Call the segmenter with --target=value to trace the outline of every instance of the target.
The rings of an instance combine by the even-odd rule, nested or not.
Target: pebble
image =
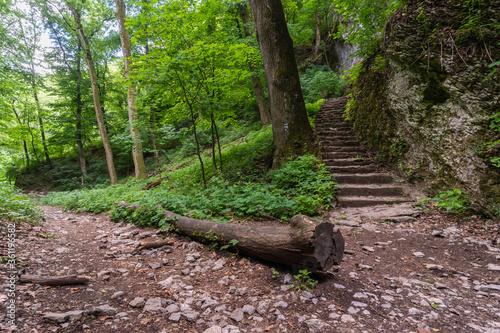
[[[491,271],[500,271],[500,265],[496,265],[492,263],[491,263],[487,265],[487,269]]]
[[[231,313],[230,318],[231,319],[237,322],[241,322],[244,318],[244,310],[241,308],[237,308],[239,309],[236,309]]]
[[[440,265],[434,264],[427,264],[426,267],[427,269],[432,270],[443,270],[444,267]]]
[[[143,310],[147,312],[155,312],[163,310],[162,305],[161,299],[160,297],[156,297],[154,298],[149,298],[146,302],[144,306]]]
[[[170,315],[168,319],[171,321],[177,322],[179,321],[181,317],[181,313],[179,312],[175,313],[174,313]]]
[[[165,308],[166,312],[170,313],[179,312],[179,306],[175,304],[170,304],[172,305],[169,305]]]
[[[372,266],[361,264],[359,264],[357,265],[359,269],[364,270],[372,270],[373,268]]]
[[[262,315],[266,314],[269,306],[269,302],[265,301],[260,301],[258,304],[256,311],[261,315]]]
[[[341,316],[341,321],[345,323],[350,322],[354,322],[355,320],[351,315],[345,314]]]
[[[212,271],[216,271],[222,269],[226,262],[226,260],[224,259],[220,259],[215,262],[213,268],[212,266]]]
[[[191,322],[195,322],[199,317],[200,313],[196,311],[192,310],[185,310],[187,311],[182,311],[182,316],[186,318],[187,320]]]
[[[283,308],[287,308],[288,307],[288,303],[287,303],[283,301],[280,301],[275,303],[272,305],[276,308],[280,308],[279,307]]]
[[[213,326],[202,332],[203,333],[222,333],[222,328],[220,326],[214,325],[216,326]]]
[[[89,313],[97,316],[114,316],[117,312],[117,310],[107,304],[106,304],[95,307],[91,312]]]
[[[308,299],[312,299],[314,297],[312,293],[308,291],[302,291],[300,295],[303,297],[307,298]]]
[[[239,288],[235,290],[235,295],[238,296],[242,296],[246,294],[247,290],[247,288],[245,287],[243,288]]]
[[[115,299],[124,295],[125,293],[122,291],[117,291],[119,292],[115,292],[111,297],[111,299]]]
[[[354,301],[352,301],[351,304],[352,306],[357,307],[365,307],[368,305],[365,303]]]
[[[363,246],[362,249],[368,252],[373,252],[375,251],[373,247],[365,246]]]
[[[252,305],[246,304],[248,305],[244,305],[242,309],[244,313],[246,313],[251,316],[252,315],[255,313],[256,309]]]
[[[425,254],[421,252],[413,252],[413,255],[418,258],[422,258],[425,257]]]
[[[309,332],[313,332],[313,333],[317,332],[318,333],[322,332],[332,326],[319,319],[310,319],[305,321],[309,329]]]

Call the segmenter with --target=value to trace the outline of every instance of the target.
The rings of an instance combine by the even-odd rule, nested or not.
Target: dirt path
[[[81,274],[90,278],[90,284],[75,286],[45,287],[29,284],[17,284],[17,332],[312,332],[500,332],[500,251],[498,243],[498,222],[476,219],[456,220],[437,214],[424,214],[411,224],[355,222],[332,216],[340,223],[346,242],[346,253],[338,271],[313,277],[321,281],[312,292],[296,291],[288,270],[212,249],[173,234],[175,245],[130,255],[139,240],[159,238],[155,231],[114,223],[106,216],[66,212],[54,207],[44,207],[47,220],[43,226],[22,226],[17,229],[17,256],[27,264],[18,264],[18,269],[24,267],[26,274],[49,275]],[[0,292],[0,329],[8,330],[6,314],[7,296]],[[4,255],[7,247],[3,240],[0,249]],[[6,230],[1,229],[1,237],[6,240]],[[7,270],[7,264],[1,264],[2,271]]]

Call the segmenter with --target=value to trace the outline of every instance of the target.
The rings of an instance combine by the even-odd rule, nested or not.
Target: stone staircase
[[[328,167],[329,171],[335,176],[335,180],[340,184],[338,203],[341,207],[364,207],[385,204],[403,203],[413,201],[403,195],[403,188],[395,182],[393,176],[387,173],[377,172],[377,167],[375,161],[367,156],[366,152],[357,140],[351,122],[344,121],[343,114],[347,98],[335,98],[325,102],[316,117],[316,129],[322,153],[323,161]]]

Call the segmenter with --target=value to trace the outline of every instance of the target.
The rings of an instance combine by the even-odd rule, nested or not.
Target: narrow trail
[[[52,287],[18,283],[17,288],[17,329],[6,327],[5,316],[6,295],[0,292],[0,330],[7,332],[205,332],[420,332],[500,332],[500,248],[491,245],[491,234],[482,227],[489,226],[489,232],[498,233],[498,223],[486,220],[457,220],[435,213],[424,213],[411,224],[339,221],[346,243],[345,261],[335,270],[312,277],[320,282],[313,291],[295,290],[299,285],[287,269],[224,252],[173,234],[174,246],[151,250],[144,250],[136,255],[130,253],[140,241],[157,239],[161,236],[153,230],[111,222],[107,216],[68,212],[56,207],[43,207],[47,220],[42,226],[18,226],[17,255],[26,264],[19,264],[26,274],[43,275],[81,274],[90,278],[90,284]],[[0,236],[6,237],[3,228]]]

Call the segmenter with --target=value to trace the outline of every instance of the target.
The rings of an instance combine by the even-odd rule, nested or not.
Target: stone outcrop
[[[351,92],[353,99],[348,110],[354,122],[355,132],[366,147],[376,153],[378,157],[399,170],[399,175],[424,188],[432,196],[444,190],[459,189],[466,191],[473,199],[473,207],[491,215],[500,215],[500,169],[491,163],[492,153],[485,153],[485,143],[497,140],[499,134],[490,128],[491,116],[500,112],[500,76],[499,72],[486,78],[492,70],[488,65],[500,59],[500,34],[493,24],[500,16],[500,0],[467,2],[455,0],[426,2],[412,1],[387,22],[385,38],[377,54],[366,60],[360,70],[358,82]]]

